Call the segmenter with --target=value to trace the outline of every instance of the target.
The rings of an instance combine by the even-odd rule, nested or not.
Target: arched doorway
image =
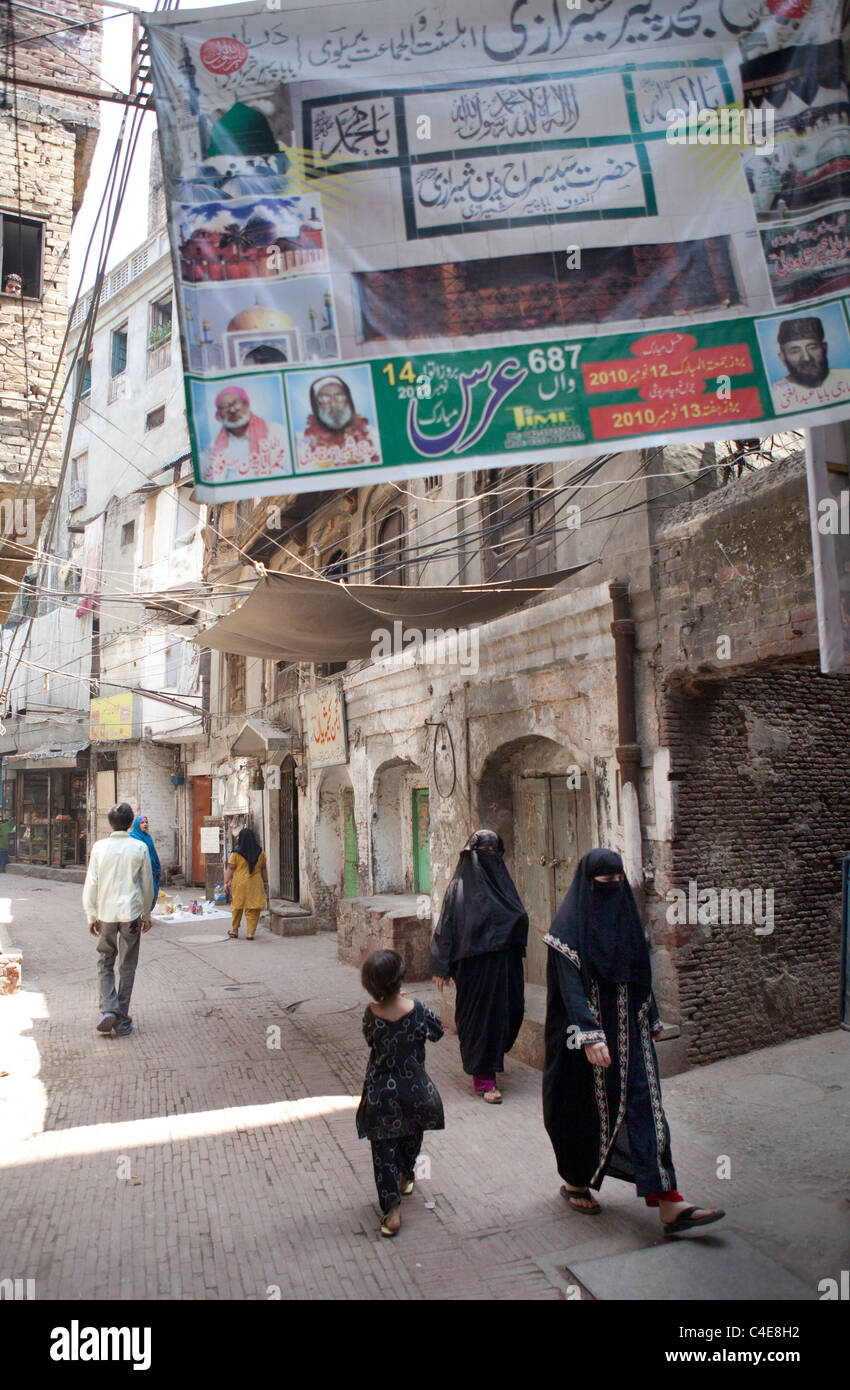
[[[545,984],[547,949],[541,940],[569,886],[580,858],[594,845],[589,774],[571,755],[570,750],[548,739],[530,735],[497,748],[486,759],[479,782],[479,823],[497,831],[505,842],[507,860],[531,922],[525,972],[528,983]]]
[[[372,849],[373,891],[377,893],[430,892],[429,794],[426,775],[418,765],[406,760],[394,759],[380,765],[374,776],[372,796]]]

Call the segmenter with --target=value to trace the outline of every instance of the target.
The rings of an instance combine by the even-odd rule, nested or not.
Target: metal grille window
[[[383,516],[378,525],[378,541],[374,564],[374,582],[392,585],[403,585],[406,581],[406,571],[404,560],[406,529],[405,518],[402,511],[396,509]]]
[[[323,577],[330,580],[346,582],[348,578],[348,557],[345,551],[338,548],[324,559],[322,569]]]
[[[230,654],[226,655],[226,712],[232,714],[244,713],[245,708],[246,670],[246,657],[237,655]]]
[[[299,683],[299,673],[297,663],[282,660],[274,663],[274,670],[273,687],[275,700],[282,698],[297,691]]]
[[[42,294],[42,271],[44,227],[41,222],[0,212],[0,289],[5,294],[40,299]]]
[[[542,465],[538,467],[483,471],[476,475],[476,490],[482,494],[482,519],[484,530],[483,561],[485,579],[517,580],[543,574],[555,568],[555,505],[552,493],[552,465]]]

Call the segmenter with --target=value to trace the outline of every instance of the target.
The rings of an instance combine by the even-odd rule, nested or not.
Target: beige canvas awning
[[[496,619],[546,592],[593,561],[550,574],[506,584],[439,587],[345,584],[323,579],[270,571],[260,579],[245,601],[204,632],[198,638],[199,645],[233,654],[276,660],[338,662],[369,658],[376,645],[375,629],[390,629],[396,620],[422,631],[465,627]]]

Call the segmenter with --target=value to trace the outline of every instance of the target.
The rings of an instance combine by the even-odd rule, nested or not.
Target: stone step
[[[260,922],[271,932],[276,935],[290,937],[316,934],[317,929],[314,923],[312,913],[296,904],[284,900],[272,899],[268,908],[261,915]]]
[[[86,876],[86,866],[69,866],[62,868],[38,864],[30,864],[22,862],[8,862],[6,872],[11,874],[48,879],[55,881],[84,884]]]

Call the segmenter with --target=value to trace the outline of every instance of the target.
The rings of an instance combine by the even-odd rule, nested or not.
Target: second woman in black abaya
[[[544,939],[549,948],[543,1092],[544,1122],[554,1149],[558,1171],[565,1184],[561,1192],[574,1210],[595,1216],[602,1210],[589,1191],[600,1188],[605,1175],[631,1181],[649,1206],[657,1208],[666,1234],[675,1234],[719,1220],[723,1211],[690,1206],[676,1189],[669,1130],[662,1103],[658,1064],[653,1041],[661,1027],[652,989],[650,959],[638,910],[619,855],[607,849],[595,849],[582,858],[567,896]]]
[[[447,890],[432,942],[431,971],[440,991],[451,977],[457,989],[455,1017],[464,1071],[473,1076],[474,1090],[490,1103],[501,1103],[501,1095],[496,1084],[496,1073],[504,1070],[504,1055],[515,1043],[524,1015],[523,961],[528,935],[528,918],[503,860],[504,846],[500,837],[490,830],[477,830],[462,850],[457,870]]]

